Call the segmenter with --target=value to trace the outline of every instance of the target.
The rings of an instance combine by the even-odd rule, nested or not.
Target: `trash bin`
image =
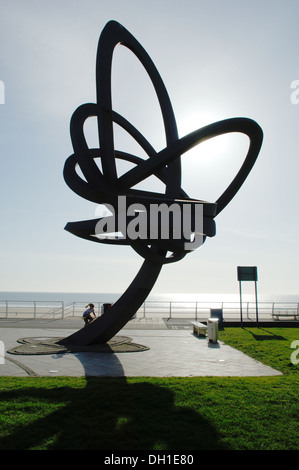
[[[218,319],[216,318],[209,318],[207,324],[208,336],[209,342],[216,343],[218,342]]]
[[[210,318],[218,318],[218,330],[222,330],[224,329],[223,324],[223,310],[221,309],[210,309]]]
[[[105,313],[107,310],[107,309],[111,307],[113,305],[110,303],[104,303],[101,308],[101,314]]]

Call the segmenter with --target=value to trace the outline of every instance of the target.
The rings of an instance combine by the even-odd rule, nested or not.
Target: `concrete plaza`
[[[18,346],[17,340],[21,338],[66,337],[82,326],[82,319],[72,319],[68,320],[42,320],[38,321],[0,320],[0,339],[4,345],[5,356],[1,358],[0,369],[0,376],[15,376],[19,377],[32,376],[116,376],[131,376],[172,377],[181,376],[185,377],[208,376],[268,376],[283,375],[279,372],[253,359],[239,351],[219,341],[211,344],[206,337],[198,337],[194,335],[190,323],[175,323],[168,325],[162,320],[141,322],[137,320],[131,320],[119,334],[130,337],[133,343],[141,344],[150,348],[144,351],[113,353],[83,352],[60,354],[34,355],[16,355],[6,352]]]

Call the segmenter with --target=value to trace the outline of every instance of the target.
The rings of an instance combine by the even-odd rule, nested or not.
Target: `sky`
[[[260,155],[248,178],[233,200],[216,219],[216,236],[180,261],[164,266],[152,293],[238,293],[237,266],[258,266],[258,289],[261,294],[299,294],[298,158],[299,86],[298,29],[299,0],[252,0],[248,2],[237,0],[125,0],[25,0],[0,0],[0,154],[1,162],[0,291],[87,292],[123,292],[137,273],[143,261],[131,247],[101,245],[78,238],[63,230],[67,222],[96,218],[100,208],[72,192],[63,180],[63,165],[73,151],[69,128],[71,114],[83,103],[96,102],[95,63],[99,35],[109,20],[116,20],[128,29],[150,55],[161,75],[172,102],[180,137],[205,125],[227,118],[244,117],[254,119],[263,129],[264,139]],[[206,142],[182,156],[182,188],[192,197],[214,202],[234,177],[246,155],[249,140],[241,135],[233,134]],[[158,151],[165,147],[162,122],[156,98],[149,79],[135,56],[123,46],[117,46],[113,58],[113,108],[136,126]],[[140,150],[125,133],[115,129],[115,148],[137,154]],[[98,145],[94,120],[86,122],[85,132],[90,147]],[[156,190],[155,183],[149,182],[150,187]],[[254,288],[247,283],[246,290]]]

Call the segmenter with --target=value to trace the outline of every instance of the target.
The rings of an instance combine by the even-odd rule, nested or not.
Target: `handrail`
[[[223,318],[239,318],[240,312],[240,302],[231,301],[186,301],[146,300],[135,314],[135,318],[142,319],[156,317],[161,317],[169,319],[180,318],[206,319],[210,314],[210,309],[222,309],[223,314]],[[67,317],[76,317],[81,316],[87,304],[81,302],[69,302],[65,304],[64,301],[8,300],[0,300],[0,318],[38,318],[40,319],[50,317],[63,319]],[[299,318],[299,302],[265,302],[263,301],[258,303],[259,309],[259,317],[274,318],[278,313],[283,311]],[[243,301],[242,308],[244,317],[248,319],[255,319],[255,301]],[[101,316],[104,302],[95,302],[95,310],[97,315]]]

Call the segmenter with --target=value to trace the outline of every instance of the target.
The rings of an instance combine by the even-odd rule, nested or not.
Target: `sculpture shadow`
[[[0,439],[0,450],[22,450],[42,448],[45,442],[48,450],[152,450],[156,449],[183,450],[227,449],[215,427],[207,418],[187,407],[177,407],[174,402],[175,394],[162,384],[158,386],[143,379],[134,384],[124,378],[101,378],[87,378],[85,387],[77,387],[59,386],[59,379],[55,385],[38,388],[30,387],[0,392],[0,401],[6,403],[9,410],[9,403],[19,401],[25,410],[27,405],[35,409],[34,402],[44,401],[58,408],[45,416],[18,427],[10,434]]]
[[[85,376],[89,378],[92,377],[123,377],[125,374],[122,365],[117,356],[113,352],[110,347],[106,344],[106,348],[107,352],[103,353],[85,352],[78,352],[72,353],[76,358],[82,364],[84,371]],[[59,360],[65,354],[58,354],[53,356]]]

